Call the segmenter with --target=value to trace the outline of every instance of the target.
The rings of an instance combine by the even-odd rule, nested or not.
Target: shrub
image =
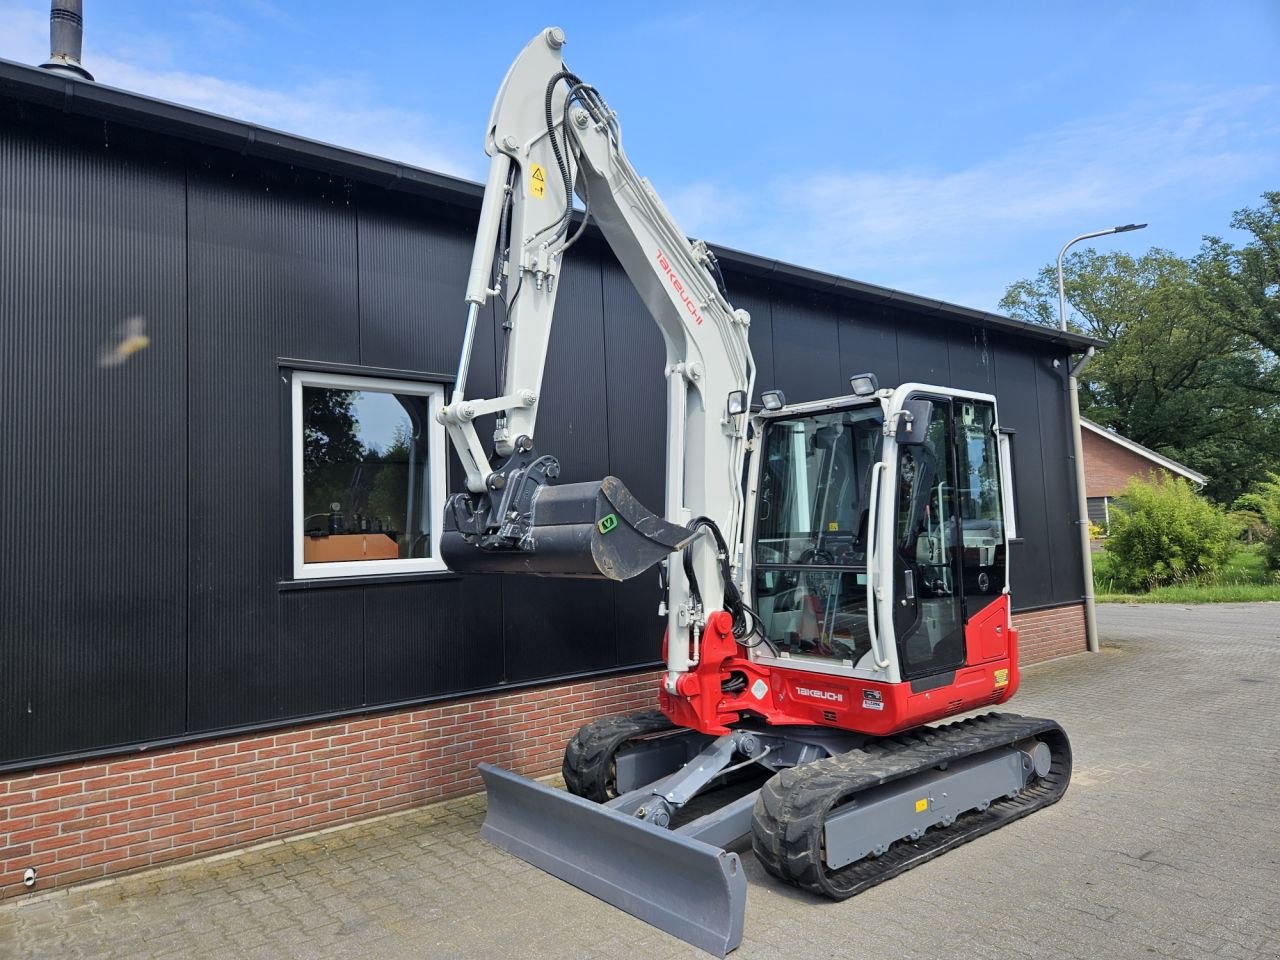
[[[1128,589],[1146,590],[1190,579],[1210,579],[1230,557],[1237,531],[1223,511],[1198,495],[1184,479],[1174,478],[1152,484],[1134,478],[1126,488],[1112,516],[1107,550],[1113,559],[1112,570],[1117,580]]]
[[[1240,513],[1252,514],[1255,519],[1247,528],[1252,535],[1250,542],[1256,539],[1263,541],[1268,568],[1272,570],[1280,569],[1280,475],[1269,472],[1266,480],[1259,482],[1237,500],[1235,506]]]

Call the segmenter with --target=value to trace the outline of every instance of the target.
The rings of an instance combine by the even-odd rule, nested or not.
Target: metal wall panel
[[[410,210],[387,211],[372,203],[359,206],[360,362],[369,366],[452,374],[456,369],[464,331],[466,307],[464,299],[475,226],[456,223],[435,213],[425,204],[412,204]],[[492,325],[492,307],[485,309],[485,320]]]
[[[364,591],[359,588],[288,591],[278,594],[280,638],[265,638],[265,643],[276,652],[277,661],[272,672],[281,680],[272,691],[273,711],[280,716],[303,716],[359,707],[364,704],[365,612]]]
[[[189,729],[193,731],[269,720],[287,715],[282,690],[298,681],[285,671],[284,634],[277,584],[292,564],[285,548],[291,493],[281,481],[290,446],[286,418],[279,415],[283,385],[278,356],[358,364],[359,344],[355,216],[351,207],[314,196],[305,190],[270,189],[245,178],[192,176],[189,186],[190,380],[191,489],[189,523],[192,571],[189,650]],[[359,647],[329,647],[333,671],[360,671]]]
[[[775,297],[772,308],[772,348],[776,386],[783,390],[789,403],[819,399],[848,392],[847,378],[843,377],[837,311],[816,303],[785,300]]]
[[[901,383],[897,337],[898,321],[882,308],[845,312],[839,325],[840,359],[843,379],[840,393],[849,392],[848,378],[856,374],[870,372],[875,374],[881,387],[894,387]]]
[[[0,131],[0,352],[6,367],[0,382],[0,727],[0,763],[182,733],[184,722],[183,672],[187,549],[184,525],[187,427],[185,412],[186,333],[183,171],[158,165],[135,166],[98,144],[81,149],[41,142],[9,129]],[[125,340],[130,316],[150,338],[149,346],[128,356],[111,351]]]
[[[1049,554],[1051,591],[1056,601],[1078,600],[1083,597],[1083,574],[1080,552],[1079,518],[1073,451],[1074,445],[1070,430],[1069,400],[1066,390],[1068,368],[1064,357],[1056,367],[1046,354],[1035,365],[1041,432],[1041,448],[1045,477],[1042,501],[1045,505],[1047,523],[1045,538]]]
[[[503,618],[507,683],[522,683],[580,673],[613,669],[618,665],[612,633],[614,621],[613,585],[591,581],[508,577],[503,597]]]
[[[557,283],[559,291],[539,400],[540,412],[537,423],[536,450],[554,455],[561,463],[560,483],[603,479],[609,470],[608,411],[609,396],[606,387],[605,337],[600,260],[582,245],[572,251],[576,256],[566,260]]]
[[[958,388],[993,394],[997,392],[997,374],[994,349],[988,332],[983,328],[961,323],[955,323],[947,326],[947,341],[949,356],[949,385]]]
[[[945,385],[949,378],[949,360],[946,326],[939,321],[904,318],[897,331],[900,382],[914,382]]]
[[[417,583],[372,585],[361,590],[364,598],[365,704],[376,705],[492,687],[503,683],[503,636],[502,607],[495,589],[497,578],[463,577]]]
[[[1045,500],[1046,482],[1043,446],[1054,437],[1044,430],[1036,368],[1041,358],[997,340],[995,354],[999,376],[998,413],[1001,425],[1016,430],[1010,442],[1014,480],[1018,542],[1011,544],[1009,565],[1012,600],[1015,609],[1046,604],[1059,600],[1052,577],[1053,561],[1048,533],[1048,510]]]
[[[625,272],[608,258],[601,265],[608,423],[608,472],[620,478],[643,504],[661,513],[665,500],[665,348],[661,333],[642,304]],[[665,621],[658,616],[659,587],[656,569],[615,587],[612,639],[615,665],[652,662],[660,658]]]

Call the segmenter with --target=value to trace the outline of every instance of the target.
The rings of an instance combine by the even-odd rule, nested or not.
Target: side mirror
[[[905,402],[896,422],[895,437],[897,443],[905,445],[917,445],[925,442],[930,425],[933,409],[933,402],[922,398],[911,398]]]

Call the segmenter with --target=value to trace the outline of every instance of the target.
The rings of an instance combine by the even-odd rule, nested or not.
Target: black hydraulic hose
[[[709,518],[703,516],[695,519],[692,523],[693,529],[703,529],[710,532],[716,543],[724,588],[723,607],[732,615],[734,636],[742,640],[753,631],[747,620],[748,614],[739,589],[732,579],[727,544],[717,525]],[[689,551],[685,549],[686,572],[690,571],[692,567]]]
[[[707,249],[708,264],[711,274],[722,296],[728,299],[728,290],[717,258],[714,253]]]
[[[763,623],[757,612],[744,602],[741,592],[731,577],[727,544],[717,525],[709,518],[703,516],[693,520],[690,525],[692,529],[710,532],[716,543],[724,588],[723,607],[731,615],[733,635],[742,646],[753,647],[763,643],[776,655],[778,651],[762,629]],[[701,594],[692,561],[691,551],[687,546],[682,552],[683,567],[690,587],[690,595],[697,603],[701,603]]]
[[[548,82],[545,98],[545,118],[549,141],[563,180],[566,199],[565,208],[556,228],[556,237],[565,229],[566,231],[572,205],[572,178],[555,131],[553,116],[553,94],[555,86],[560,80],[566,80],[573,86],[582,86],[582,81],[570,71],[564,70],[555,74]]]

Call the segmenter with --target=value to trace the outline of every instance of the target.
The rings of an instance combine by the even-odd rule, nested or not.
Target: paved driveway
[[[1251,958],[1280,958],[1280,604],[1188,607],[1100,607],[1104,651],[1030,668],[1015,704],[1020,712],[1057,718],[1073,738],[1077,772],[1062,802],[842,904],[815,901],[776,884],[747,855],[750,889],[745,939],[735,958]],[[234,855],[163,869],[92,887],[42,895],[0,907],[0,957],[361,958],[666,958],[707,956],[486,845],[477,836],[484,801],[474,797]]]

